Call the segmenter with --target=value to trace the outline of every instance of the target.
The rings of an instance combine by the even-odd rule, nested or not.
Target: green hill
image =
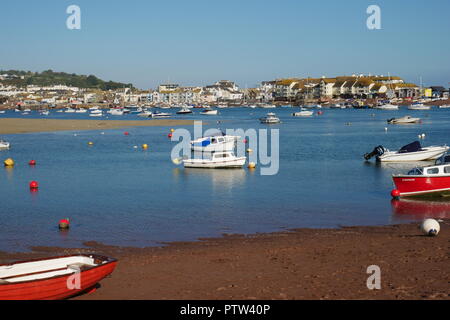
[[[70,74],[62,72],[55,72],[51,70],[47,70],[39,73],[37,72],[10,70],[0,70],[0,75],[8,74],[9,75],[18,77],[1,80],[0,81],[3,85],[13,85],[17,87],[25,87],[29,85],[45,86],[60,85],[74,86],[81,88],[95,88],[103,90],[117,89],[127,87],[133,88],[132,84],[128,83],[128,84],[117,82],[102,80],[93,75],[85,76],[87,75],[82,75]]]

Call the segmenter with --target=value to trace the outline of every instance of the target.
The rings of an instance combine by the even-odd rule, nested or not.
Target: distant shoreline
[[[154,120],[80,120],[46,119],[32,119],[10,118],[2,118],[0,121],[0,134],[4,135],[9,134],[34,133],[39,132],[69,131],[78,130],[88,130],[115,129],[128,127],[147,126],[172,126],[193,125],[193,120],[172,120],[168,119]]]

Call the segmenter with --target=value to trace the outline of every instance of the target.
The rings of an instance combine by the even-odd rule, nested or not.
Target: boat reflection
[[[435,200],[431,201],[425,200],[400,199],[400,200],[391,200],[392,212],[395,219],[404,220],[422,220],[426,218],[436,218],[443,219],[450,218],[450,199],[442,200]]]
[[[185,179],[196,178],[210,180],[214,188],[223,189],[227,189],[238,186],[244,184],[247,175],[247,171],[243,168],[225,169],[213,169],[191,168],[185,168],[183,169],[175,168],[179,170],[173,171],[173,174],[178,178]]]

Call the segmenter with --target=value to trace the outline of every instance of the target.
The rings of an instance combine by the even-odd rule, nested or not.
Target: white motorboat
[[[177,111],[176,114],[191,114],[193,113],[191,109],[190,111],[190,109],[186,107],[182,107],[181,110]]]
[[[77,113],[85,113],[88,111],[85,109],[78,109],[74,112]]]
[[[397,151],[390,151],[386,148],[380,145],[374,148],[374,149],[371,153],[367,153],[363,156],[367,161],[374,156],[376,156],[377,161],[384,162],[408,162],[421,161],[434,160],[439,158],[445,154],[450,148],[446,145],[442,146],[431,146],[422,148],[419,141],[414,142],[404,146]]]
[[[111,109],[109,113],[112,115],[117,116],[122,116],[124,113],[125,112],[121,109]]]
[[[137,116],[142,117],[152,117],[152,112],[151,112],[147,110],[145,110],[141,111],[141,112],[137,114]]]
[[[268,109],[272,108],[276,108],[276,105],[272,104],[261,104],[260,107],[263,108]]]
[[[101,117],[104,115],[101,113],[90,113],[89,116],[92,117]]]
[[[443,105],[439,106],[439,109],[449,109],[450,107],[450,105]]]
[[[6,112],[7,111],[1,110],[0,109],[0,114],[5,114]]]
[[[92,109],[90,112],[90,114],[102,114],[102,110],[98,109]]]
[[[421,103],[413,103],[412,105],[408,106],[408,109],[411,110],[430,110],[431,108],[431,106],[427,106]]]
[[[204,109],[202,112],[199,113],[202,115],[216,115],[218,114],[218,110],[216,110],[209,108]]]
[[[266,116],[259,119],[261,123],[268,124],[276,124],[281,122],[279,118],[274,114],[276,113],[268,113]]]
[[[69,107],[67,108],[66,108],[64,112],[67,113],[74,113],[77,111],[74,109]]]
[[[151,113],[151,117],[154,118],[166,118],[171,116],[171,113],[165,113],[156,111],[156,112]]]
[[[406,116],[398,118],[392,118],[387,120],[387,123],[392,124],[406,124],[417,123],[421,122],[421,119],[419,118],[415,118],[408,115],[409,116]]]
[[[192,158],[194,159],[183,159],[182,161],[185,168],[211,168],[209,169],[218,168],[240,168],[244,165],[246,161],[246,157],[237,157],[231,152],[217,152],[210,154],[206,154],[207,158],[198,159]]]
[[[236,141],[241,137],[237,136],[231,136],[227,135],[222,132],[216,135],[214,135],[197,139],[190,142],[192,151],[212,152],[225,151],[233,151],[236,143]]]
[[[9,149],[10,145],[10,143],[6,141],[0,139],[0,149]]]
[[[50,115],[49,114],[49,111],[47,110],[43,111],[39,114],[46,116]]]
[[[296,112],[292,113],[293,116],[298,117],[308,117],[313,116],[314,112],[309,110],[303,109],[305,108],[300,108],[302,109],[298,112]]]
[[[400,108],[396,105],[395,105],[388,103],[389,104],[384,104],[376,107],[376,109],[383,110],[397,110]]]

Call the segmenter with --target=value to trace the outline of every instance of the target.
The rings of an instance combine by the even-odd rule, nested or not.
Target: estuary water
[[[392,174],[406,172],[417,164],[376,164],[374,160],[365,163],[362,155],[380,144],[392,150],[417,140],[419,134],[426,133],[426,138],[420,140],[423,146],[450,144],[450,110],[413,111],[402,108],[398,111],[364,110],[348,109],[342,110],[322,109],[323,114],[307,118],[291,117],[296,108],[259,109],[231,108],[221,109],[218,116],[204,116],[197,114],[171,117],[175,119],[196,119],[205,121],[204,128],[237,129],[279,129],[279,169],[276,175],[260,175],[260,165],[254,170],[244,169],[186,169],[171,162],[170,153],[176,143],[167,138],[171,127],[137,127],[111,130],[75,131],[5,135],[1,137],[11,143],[11,149],[0,151],[0,161],[12,157],[17,164],[11,169],[1,167],[0,173],[0,251],[25,251],[31,246],[81,247],[84,241],[95,241],[111,245],[145,247],[172,241],[184,241],[235,233],[271,232],[294,228],[331,228],[354,225],[380,225],[418,221],[427,216],[450,217],[450,204],[443,202],[405,201],[391,202]],[[407,115],[422,117],[423,123],[411,125],[388,125],[386,119]],[[267,126],[257,120],[268,112],[274,112],[282,119],[282,124]],[[63,114],[53,112],[46,118],[89,119],[86,114]],[[57,224],[61,218],[70,218],[72,228],[67,232],[59,232]],[[43,118],[37,113],[24,116],[9,112],[0,117]],[[38,192],[30,192],[28,185],[31,180],[37,180],[40,186]],[[135,120],[141,118],[131,114],[108,119]],[[32,167],[27,164],[32,158],[38,164]],[[140,147],[144,143],[150,146],[146,151]],[[188,130],[193,131],[193,126],[184,126]]]

